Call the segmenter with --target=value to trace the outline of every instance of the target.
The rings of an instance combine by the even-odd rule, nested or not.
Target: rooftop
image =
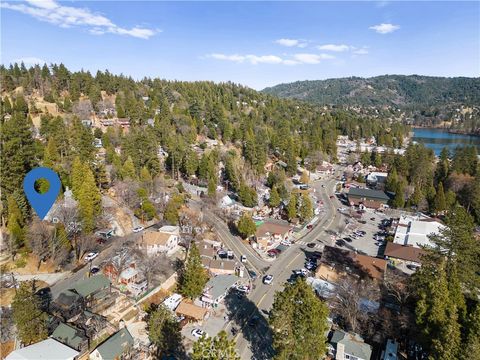
[[[80,350],[82,343],[86,341],[87,337],[82,333],[82,331],[74,327],[64,323],[60,323],[56,328],[52,334],[51,337],[56,340],[70,347],[75,349]]]
[[[386,248],[383,255],[412,262],[421,263],[421,257],[425,252],[420,248],[411,246],[407,246],[400,244],[389,242],[387,242]]]
[[[60,360],[70,360],[79,355],[79,352],[63,344],[52,338],[47,339],[42,341],[16,350],[9,354],[6,358],[6,360],[53,360],[51,359]]]
[[[365,255],[355,253],[355,252],[329,246],[325,246],[320,262],[327,267],[333,267],[336,272],[349,273],[355,272],[360,277],[370,276],[368,277],[379,280],[383,279],[383,276],[387,265],[387,261],[382,259],[372,257]]]
[[[240,279],[236,276],[231,274],[225,275],[218,275],[210,279],[207,283],[205,287],[212,299],[216,299],[222,295]]]
[[[110,286],[110,280],[102,274],[99,274],[83,280],[81,280],[75,283],[72,289],[76,291],[80,296],[86,297],[95,293]]]
[[[340,330],[336,330],[333,334],[330,343],[335,344],[335,345],[340,344],[344,345],[344,353],[355,356],[362,359],[371,359],[372,350],[370,345],[365,343],[361,337],[357,334],[353,333],[348,333]]]
[[[155,231],[147,231],[143,233],[142,238],[142,242],[147,245],[158,245],[165,246],[167,243],[169,239],[172,234],[170,233]]]
[[[120,358],[119,357],[126,349],[131,347],[135,344],[133,338],[127,329],[128,328],[123,328],[114,334],[97,347],[96,349],[101,355],[104,360]]]
[[[350,188],[349,191],[348,196],[366,198],[374,200],[387,201],[390,199],[388,195],[383,191],[375,190],[364,188]]]
[[[182,315],[186,317],[195,319],[195,320],[199,321],[203,320],[208,312],[209,311],[205,308],[200,307],[188,302],[185,300],[183,300],[176,309],[175,312],[180,315]]]
[[[274,234],[282,235],[288,232],[291,228],[288,222],[284,221],[280,221],[266,220],[257,227],[256,233],[256,237],[264,237],[270,235],[276,235]]]

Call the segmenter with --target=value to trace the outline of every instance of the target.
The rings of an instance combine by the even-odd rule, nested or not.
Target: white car
[[[196,328],[191,331],[191,335],[197,338],[201,338],[203,336],[208,337],[208,335],[204,330],[197,328]]]
[[[288,240],[282,240],[281,243],[281,245],[287,246],[291,246],[293,244]]]
[[[308,274],[308,270],[306,269],[302,269],[298,270],[294,270],[293,273],[298,276],[307,276]]]
[[[249,287],[246,285],[241,285],[236,287],[236,290],[240,292],[247,293],[249,292]]]
[[[266,275],[263,280],[263,283],[267,285],[273,284],[272,283],[273,279],[273,275]]]
[[[138,233],[144,230],[144,227],[140,226],[137,227],[136,226],[133,230],[133,233]]]
[[[240,260],[243,264],[244,263],[247,261],[247,257],[245,255],[241,255]]]
[[[87,254],[84,258],[85,261],[88,262],[92,261],[93,260],[98,256],[98,252],[91,252]]]

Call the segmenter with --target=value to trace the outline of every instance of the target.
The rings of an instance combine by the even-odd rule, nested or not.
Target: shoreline
[[[469,132],[461,130],[451,129],[445,127],[439,126],[427,126],[415,125],[411,125],[412,130],[415,129],[423,129],[440,130],[452,134],[465,135],[475,137],[480,137],[480,129],[479,132]]]

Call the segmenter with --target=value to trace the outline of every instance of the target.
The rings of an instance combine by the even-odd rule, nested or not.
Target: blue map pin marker
[[[43,220],[46,215],[53,205],[59,193],[61,186],[61,182],[56,172],[46,167],[39,167],[31,170],[26,176],[23,183],[24,191],[29,202],[41,220]],[[49,185],[49,188],[47,192],[42,194],[35,189],[35,182],[42,178],[48,181]]]

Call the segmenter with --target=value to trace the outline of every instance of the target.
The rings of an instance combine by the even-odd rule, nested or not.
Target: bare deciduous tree
[[[50,249],[50,242],[52,238],[53,234],[53,227],[41,221],[37,218],[35,218],[32,223],[29,227],[27,233],[27,240],[29,244],[32,251],[37,255],[39,259],[38,263],[37,268],[41,268],[40,267],[41,262],[47,260],[51,256]]]
[[[344,321],[346,329],[358,332],[361,328],[362,323],[367,319],[368,309],[365,308],[364,304],[369,301],[376,301],[379,297],[378,287],[369,279],[359,280],[351,276],[345,276],[338,281],[335,288],[336,289],[332,304],[335,311]]]

